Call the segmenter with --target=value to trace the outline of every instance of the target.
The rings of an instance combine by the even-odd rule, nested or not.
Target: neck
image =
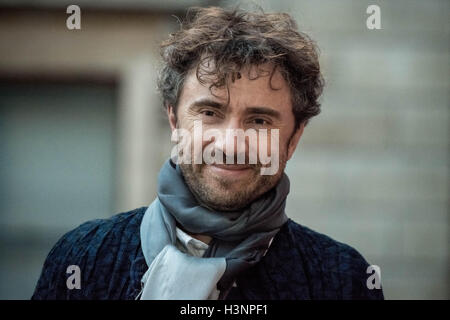
[[[181,225],[177,223],[177,227],[181,229],[186,233],[192,237],[205,243],[209,245],[209,244],[212,239],[212,237],[206,235],[196,234],[191,233],[186,230]]]
[[[187,233],[194,238],[203,242],[209,245],[209,244],[212,239],[210,236],[197,234],[193,234]]]

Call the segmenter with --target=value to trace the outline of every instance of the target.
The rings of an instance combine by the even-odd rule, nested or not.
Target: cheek
[[[204,157],[206,151],[208,157],[210,150],[222,149],[221,144],[223,141],[222,137],[223,135],[221,131],[217,129],[203,124],[202,121],[197,120],[189,125],[190,139],[190,148],[193,161],[194,159],[194,164],[204,164],[205,160]]]
[[[271,129],[266,131],[268,132],[266,133],[263,131],[258,132],[258,138],[257,149],[258,153],[263,153],[267,155],[268,156],[274,156],[276,152],[277,153],[281,151],[282,146],[280,143],[281,139],[280,138],[280,133],[279,129]]]

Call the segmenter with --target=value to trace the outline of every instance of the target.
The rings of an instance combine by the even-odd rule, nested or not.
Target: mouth
[[[245,175],[252,171],[252,167],[247,165],[229,164],[213,164],[208,166],[213,173],[219,175],[219,176],[238,177]]]

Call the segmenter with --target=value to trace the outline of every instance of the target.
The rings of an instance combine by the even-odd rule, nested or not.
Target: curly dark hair
[[[272,74],[278,68],[290,87],[293,112],[295,119],[295,128],[299,127],[301,123],[307,123],[310,118],[320,113],[320,104],[318,100],[324,86],[318,59],[318,50],[316,44],[306,34],[299,32],[295,21],[287,13],[278,13],[250,12],[239,9],[227,9],[216,7],[201,8],[195,7],[188,10],[185,21],[181,25],[180,30],[172,34],[161,46],[161,53],[164,64],[158,79],[158,88],[162,95],[164,107],[173,106],[176,112],[177,104],[186,75],[191,69],[196,68],[196,75],[200,83],[210,83],[210,88],[225,86],[227,77],[231,76],[233,80],[242,68],[248,66],[256,66],[266,63],[272,63],[273,67]],[[208,61],[214,61],[213,70],[204,68]]]

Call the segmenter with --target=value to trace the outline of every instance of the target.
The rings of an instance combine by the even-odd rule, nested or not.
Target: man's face
[[[268,72],[255,79],[256,69],[252,67],[243,70],[235,77],[234,81],[227,81],[228,87],[210,89],[208,84],[203,84],[198,81],[195,72],[190,72],[186,77],[175,116],[173,108],[169,107],[168,111],[170,124],[173,130],[177,128],[187,130],[192,133],[192,146],[196,143],[204,148],[208,147],[221,152],[225,155],[237,157],[238,153],[245,154],[245,164],[227,164],[225,159],[221,165],[216,163],[210,164],[180,163],[185,181],[199,202],[208,207],[216,210],[227,211],[242,209],[277,184],[285,168],[287,162],[292,155],[303,131],[303,125],[298,129],[294,131],[295,122],[293,113],[289,86],[278,70],[270,77],[273,65],[267,64],[258,67]],[[278,144],[279,160],[278,169],[273,175],[261,175],[261,167],[268,167],[258,160],[256,164],[248,164],[249,152],[256,151],[249,148],[248,138],[232,146],[224,139],[211,138],[206,139],[201,135],[193,135],[195,121],[201,121],[203,132],[213,129],[222,133],[221,137],[226,137],[226,130],[267,129],[267,143],[258,140],[257,147],[270,149],[272,129],[278,129]],[[271,150],[266,150],[269,155]]]

